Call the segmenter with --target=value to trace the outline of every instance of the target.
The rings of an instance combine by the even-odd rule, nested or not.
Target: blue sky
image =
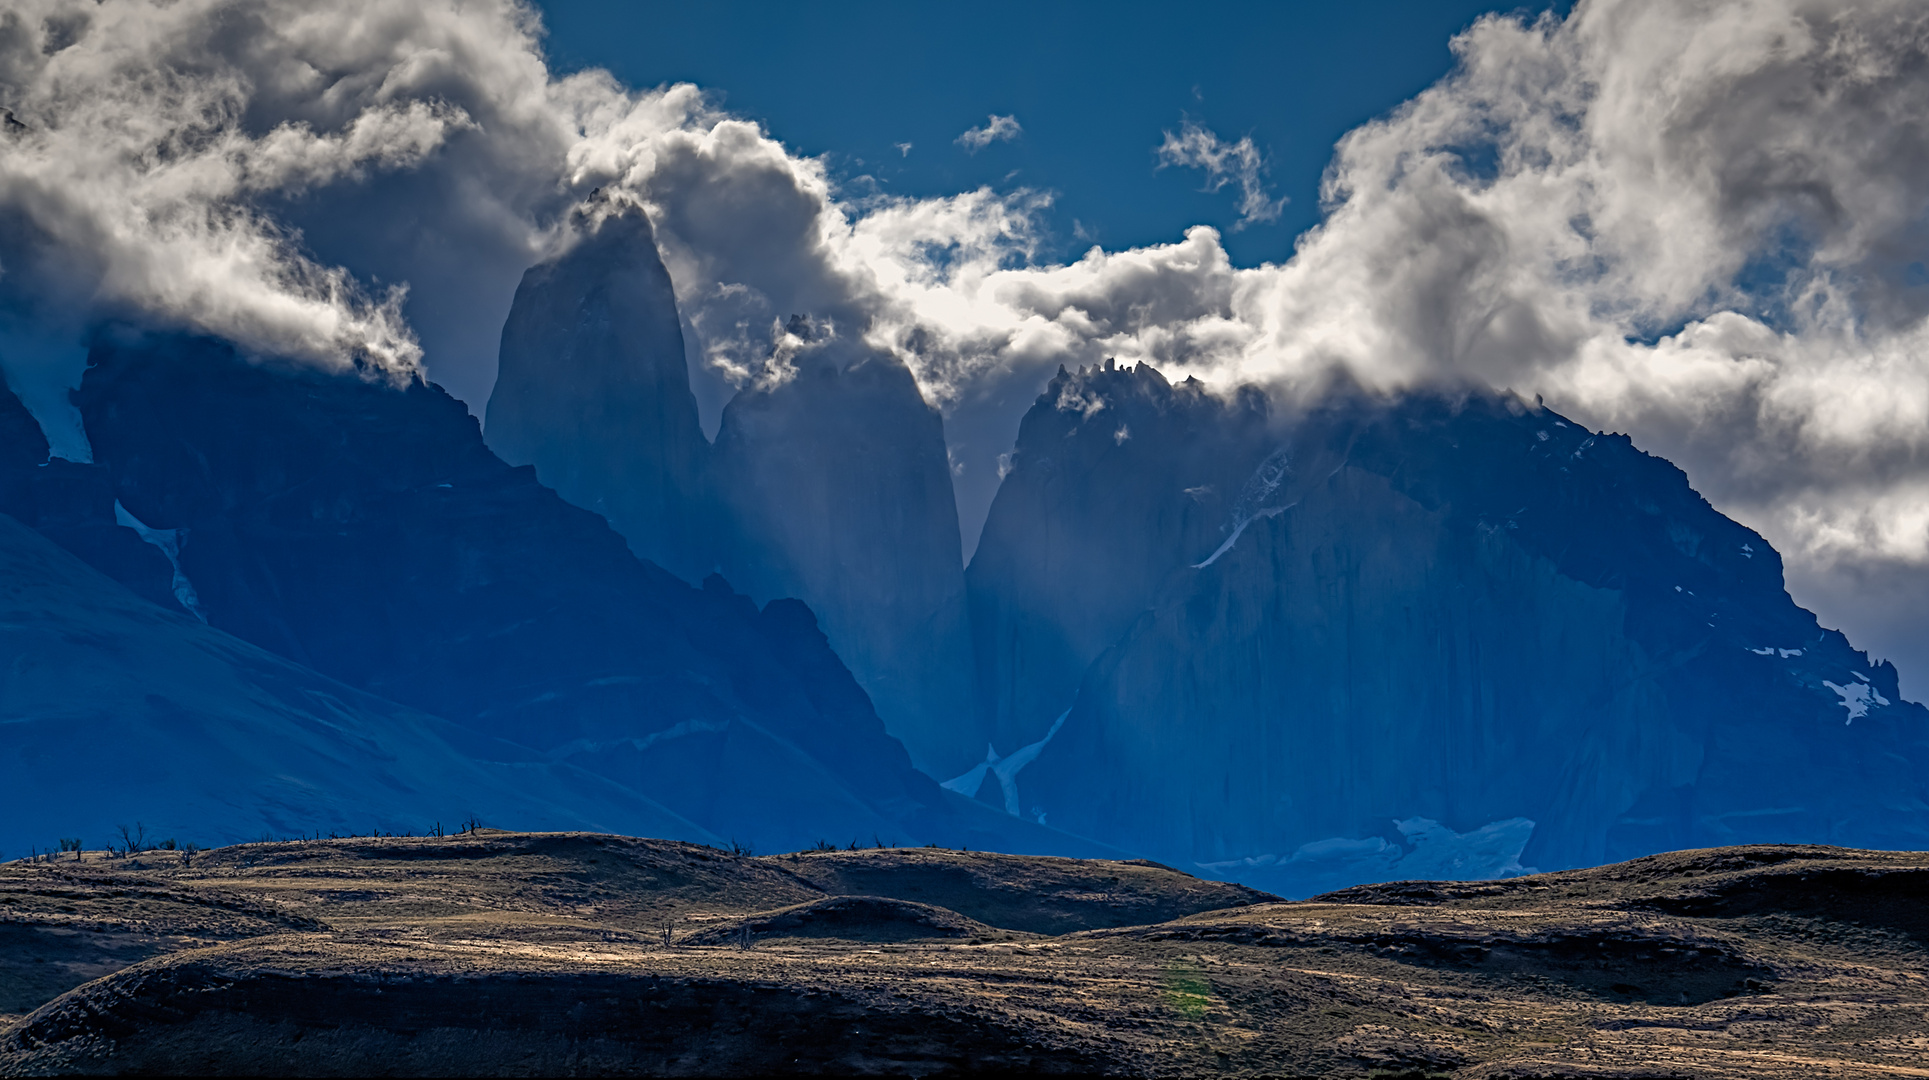
[[[996,2],[956,5],[860,2],[782,5],[734,0],[696,4],[631,3],[621,0],[549,0],[543,3],[551,62],[560,72],[600,65],[634,87],[686,80],[712,90],[732,112],[759,120],[796,153],[826,155],[840,180],[871,176],[883,192],[937,197],[980,186],[1041,189],[1056,195],[1046,259],[1063,259],[1096,242],[1111,250],[1176,240],[1189,224],[1218,225],[1235,264],[1250,265],[1289,257],[1295,236],[1317,221],[1319,179],[1341,134],[1414,96],[1449,70],[1451,36],[1497,5],[1463,0],[1366,0],[1354,3],[1221,3],[1084,5]],[[1277,220],[1237,231],[1237,185],[1207,193],[1198,170],[1158,167],[1154,147],[1187,116],[1231,142],[1249,134],[1268,159],[1272,194],[1290,199]],[[1015,115],[1023,135],[968,155],[954,140],[992,115]]]

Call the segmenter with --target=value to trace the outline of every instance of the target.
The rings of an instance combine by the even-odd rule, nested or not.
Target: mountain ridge
[[[327,675],[456,725],[467,750],[492,769],[543,763],[582,770],[672,808],[702,831],[768,849],[798,848],[830,836],[1102,852],[1101,846],[1009,819],[950,794],[913,769],[802,604],[779,601],[759,607],[718,578],[699,589],[636,557],[600,516],[570,506],[537,482],[532,469],[507,466],[484,446],[473,417],[437,387],[418,381],[403,385],[248,359],[213,339],[121,330],[101,334],[76,399],[96,452],[89,476],[105,479],[109,511],[176,537],[179,567],[208,623]],[[154,552],[127,527],[116,530],[137,549]]]
[[[1929,839],[1929,804],[1910,762],[1929,762],[1929,712],[1898,697],[1893,666],[1873,663],[1787,598],[1772,548],[1707,505],[1673,466],[1504,394],[1418,395],[1383,403],[1339,397],[1308,413],[1251,424],[1243,449],[1149,481],[1165,517],[1093,517],[1088,490],[1124,485],[1131,457],[1118,426],[1144,394],[1214,418],[1239,400],[1182,393],[1143,366],[1061,374],[1033,408],[994,520],[1023,510],[1045,518],[987,534],[987,566],[1032,555],[1001,536],[1108,535],[1160,520],[1166,576],[1129,597],[1059,593],[1069,622],[1109,603],[1130,620],[1083,668],[1066,720],[1021,778],[1027,800],[1058,826],[1097,837],[1132,835],[1154,858],[1201,864],[1289,895],[1368,876],[1487,876],[1604,861],[1699,843],[1795,839],[1910,847]],[[1077,485],[1053,486],[1066,455],[1096,463]],[[1007,594],[1040,595],[1006,582]]]

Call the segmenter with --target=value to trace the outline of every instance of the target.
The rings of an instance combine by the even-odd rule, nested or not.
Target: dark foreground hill
[[[450,838],[356,839],[245,845],[183,858],[173,851],[0,866],[1,1074],[124,1073],[477,1075],[822,1073],[1560,1077],[1918,1076],[1929,1039],[1929,855],[1768,846],[1687,851],[1593,869],[1491,882],[1378,884],[1293,903],[1153,865],[894,848],[742,858],[701,846],[591,834],[487,832]]]

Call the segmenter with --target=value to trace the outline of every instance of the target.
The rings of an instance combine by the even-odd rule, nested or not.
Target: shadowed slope
[[[694,839],[714,839],[708,832],[625,788],[571,766],[539,761],[478,762],[451,746],[449,724],[348,687],[198,622],[135,597],[13,519],[0,514],[0,707],[0,847],[17,854],[75,836],[97,848],[117,839],[117,826],[144,823],[150,838],[217,845],[260,836],[327,831],[420,830],[470,814],[558,827],[634,828]]]

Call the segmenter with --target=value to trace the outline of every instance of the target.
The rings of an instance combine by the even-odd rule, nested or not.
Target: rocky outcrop
[[[1070,712],[1017,778],[1024,809],[1062,827],[1290,894],[1376,878],[1481,877],[1595,863],[1671,848],[1775,840],[1918,848],[1928,842],[1929,710],[1900,701],[1893,667],[1874,664],[1787,597],[1778,557],[1760,536],[1713,511],[1672,465],[1507,395],[1420,396],[1389,403],[1337,396],[1318,412],[1265,422],[1233,401],[1173,387],[1145,368],[1061,375],[1027,418],[1010,476],[971,572],[981,641],[1058,632],[1069,642],[1029,718],[1031,739],[1052,707]],[[1066,580],[1067,557],[1039,547],[1038,537],[1075,537],[1113,572]],[[1091,494],[1135,474],[1118,459],[1142,438],[1141,493]],[[1221,441],[1197,468],[1184,438],[1188,426]],[[1066,699],[1067,673],[1096,648],[1102,651],[1077,676],[1076,705]],[[1028,610],[999,606],[1011,597],[1036,597]]]
[[[525,272],[503,329],[497,380],[487,407],[485,434],[490,448],[512,465],[534,465],[539,479],[571,502],[605,516],[637,553],[694,583],[713,568],[702,474],[708,449],[690,386],[673,286],[657,250],[651,225],[641,207],[601,201],[578,212],[578,240],[566,252]]]
[[[450,720],[478,736],[476,754],[499,753],[490,737],[533,748],[542,760],[578,764],[658,801],[707,829],[770,849],[795,849],[827,836],[878,836],[903,842],[997,842],[1052,847],[1043,831],[1018,837],[1007,822],[963,808],[913,768],[800,606],[759,607],[717,579],[700,590],[635,557],[601,517],[565,503],[526,467],[513,469],[487,450],[468,411],[437,387],[246,361],[225,344],[199,337],[105,335],[96,343],[77,400],[96,454],[124,508],[154,529],[187,529],[178,557],[210,624],[370,692]]]
[[[945,777],[983,757],[985,738],[974,709],[960,537],[941,418],[923,398],[910,371],[891,355],[865,353],[854,358],[815,348],[795,358],[789,376],[747,386],[725,408],[715,450],[714,475],[727,526],[719,550],[725,576],[758,600],[799,596],[818,613],[830,642],[868,692],[890,731],[905,743],[920,768]]]
[[[49,444],[36,420],[7,386],[0,382],[0,512],[26,524],[145,599],[172,610],[192,612],[191,593],[177,590],[177,573],[164,546],[176,538],[139,532],[124,510],[117,508],[109,475],[98,466],[50,456]]]
[[[31,499],[31,471],[48,460],[49,445],[38,423],[13,391],[0,379],[0,512],[11,513]]]

